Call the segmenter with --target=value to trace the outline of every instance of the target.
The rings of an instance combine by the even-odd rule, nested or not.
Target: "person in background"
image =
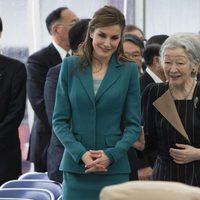
[[[123,35],[123,47],[125,55],[130,59],[136,62],[138,66],[139,75],[141,75],[146,67],[144,67],[143,62],[143,58],[142,56],[144,47],[144,43],[137,36],[130,34],[127,34]]]
[[[160,53],[159,55],[161,45],[155,43],[146,46],[143,52],[143,56],[146,67],[147,66],[146,70],[142,75],[140,78],[140,83],[141,95],[147,85],[153,82],[160,83],[166,81],[166,79],[163,68],[162,68],[160,60]]]
[[[77,54],[81,45],[85,39],[87,31],[88,25],[91,19],[87,18],[86,19],[82,19],[78,22],[70,29],[69,34],[69,41],[70,47],[73,53],[73,54]]]
[[[145,71],[141,76],[140,79],[140,83],[141,95],[143,94],[142,93],[149,84],[154,83],[160,83],[165,81],[166,79],[164,72],[164,71],[161,65],[159,52],[160,50],[161,45],[153,43],[145,47],[143,54],[144,62],[147,67]],[[148,180],[151,178],[153,166],[157,155],[157,152],[152,152],[147,155],[149,156],[145,156],[142,151],[137,151],[138,161],[138,179],[141,180]]]
[[[139,77],[142,73],[142,53],[144,46],[143,42],[137,36],[130,34],[125,34],[122,39],[123,43],[123,48],[125,56],[136,63],[138,67]],[[137,161],[137,156],[135,148],[131,147],[128,152],[128,158],[130,163],[131,171],[130,176],[130,180],[136,180],[138,179],[138,175],[137,170],[138,170]],[[121,125],[122,131],[124,128],[123,121],[122,119]]]
[[[47,170],[49,178],[49,179],[62,183],[63,178],[62,177],[62,173],[63,172],[59,171],[59,167],[61,160],[63,154],[64,148],[60,141],[58,139],[53,130],[52,129],[52,133],[50,143],[48,148],[47,157]],[[47,74],[45,84],[44,91],[45,107],[50,126],[52,127],[52,118],[55,101],[56,88],[59,74],[60,70],[61,64],[58,64],[57,66],[50,68]],[[83,19],[79,21],[70,29],[69,34],[69,39],[70,49],[72,50],[73,54],[76,54],[78,50],[80,44],[84,41],[86,34],[87,29],[90,19]]]
[[[200,84],[196,80],[196,76],[199,65],[200,53],[200,44],[196,42],[195,34],[189,33],[178,33],[170,36],[163,44],[161,48],[161,62],[168,82],[160,83],[153,83],[148,85],[145,89],[142,95],[142,113],[146,142],[146,147],[147,153],[157,150],[158,154],[154,165],[152,177],[153,180],[172,181],[176,181],[195,186],[200,186],[200,137],[199,133],[200,127]]]
[[[144,46],[147,46],[151,44],[157,44],[162,45],[169,36],[165,34],[162,34],[158,35],[154,35],[149,38],[146,42],[146,45]]]
[[[166,78],[164,74],[164,71],[161,65],[160,58],[160,47],[169,36],[161,34],[162,35],[155,35],[149,38],[146,43],[143,53],[144,62],[147,67],[145,71],[140,78],[140,83],[141,95],[144,90],[148,84],[156,82],[156,83],[160,83],[166,81]],[[148,180],[151,178],[153,170],[152,170],[156,159],[157,153],[156,151],[149,153],[147,157],[141,151],[137,151],[138,161],[138,179],[141,180]]]
[[[0,185],[8,181],[13,179],[17,179],[21,172],[21,153],[19,136],[18,129],[22,120],[24,116],[26,101],[26,79],[27,77],[25,65],[19,61],[2,55],[0,55],[0,116]],[[0,38],[3,30],[3,23],[0,17]]]
[[[140,28],[135,25],[129,24],[130,25],[126,25],[124,29],[124,35],[127,34],[129,34],[137,36],[141,41],[145,41],[145,38],[144,33]]]
[[[60,168],[63,172],[63,200],[71,199],[94,200],[99,199],[99,193],[103,186],[129,181],[130,166],[127,156],[127,151],[133,143],[143,146],[144,142],[140,136],[140,93],[137,66],[123,57],[122,37],[123,29],[125,25],[124,15],[117,9],[111,6],[105,6],[95,12],[89,24],[87,34],[85,40],[81,46],[78,55],[66,58],[62,64],[57,87],[55,106],[53,116],[53,128],[57,136],[65,148]],[[123,134],[120,129],[120,125],[121,117],[124,112],[125,118],[125,128]]]
[[[62,62],[62,60],[66,55],[70,53],[70,49],[68,37],[68,33],[70,29],[77,20],[78,19],[75,13],[66,7],[61,7],[54,10],[47,16],[46,21],[46,25],[49,32],[52,38],[52,43],[48,46],[40,50],[29,56],[27,63],[27,68],[28,76],[27,87],[28,97],[30,101],[32,107],[34,111],[34,120],[31,132],[30,141],[29,156],[29,160],[34,163],[35,171],[42,172],[47,172],[47,151],[49,144],[51,136],[51,130],[45,110],[44,97],[44,88],[46,76],[48,69]]]

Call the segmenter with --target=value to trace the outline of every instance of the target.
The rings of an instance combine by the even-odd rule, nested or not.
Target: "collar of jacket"
[[[93,84],[92,71],[92,66],[88,66],[85,70],[79,70],[78,72],[78,76],[81,82],[89,97],[93,104],[97,103],[105,92],[111,88],[112,84],[113,84],[116,82],[120,75],[120,68],[123,64],[118,62],[115,54],[113,54],[109,62],[108,68],[106,73],[97,92],[96,97],[94,94]]]

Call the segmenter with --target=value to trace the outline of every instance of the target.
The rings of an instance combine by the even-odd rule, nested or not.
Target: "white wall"
[[[146,0],[146,11],[145,15],[146,15],[145,21],[146,37],[147,38],[155,34],[168,34],[168,35],[172,34],[176,32],[194,32],[198,33],[200,29],[200,0]]]

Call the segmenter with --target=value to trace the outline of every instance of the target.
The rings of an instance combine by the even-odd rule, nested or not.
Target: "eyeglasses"
[[[140,58],[141,56],[142,55],[138,52],[125,52],[125,55],[130,58]]]

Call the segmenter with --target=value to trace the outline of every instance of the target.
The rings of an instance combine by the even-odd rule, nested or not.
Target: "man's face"
[[[137,63],[139,68],[141,68],[142,64],[142,56],[140,47],[133,43],[134,42],[128,41],[124,41],[123,43],[123,47],[125,55],[130,59],[136,62]]]
[[[60,21],[57,25],[57,29],[56,34],[57,32],[56,36],[59,41],[59,43],[63,43],[61,44],[67,47],[69,47],[69,43],[68,34],[70,29],[78,20],[78,18],[74,12],[68,9],[66,9],[62,11],[61,15],[62,19]]]

